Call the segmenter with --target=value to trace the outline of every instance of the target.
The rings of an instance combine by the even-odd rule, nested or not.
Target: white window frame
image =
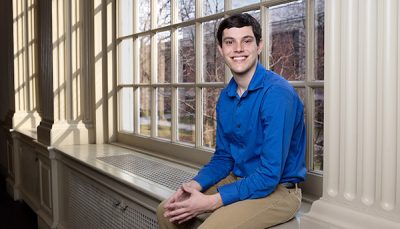
[[[202,16],[203,1],[196,0],[196,18],[178,23],[178,1],[172,1],[171,10],[171,24],[157,28],[157,16],[153,14],[151,18],[151,30],[136,33],[116,38],[117,44],[122,40],[135,38],[146,35],[150,35],[151,39],[151,53],[151,83],[143,84],[138,83],[139,75],[139,61],[133,61],[134,80],[132,84],[118,84],[116,89],[129,88],[134,88],[134,120],[133,124],[134,133],[128,133],[117,130],[117,143],[125,144],[148,153],[198,168],[207,163],[214,150],[203,146],[203,109],[203,102],[202,89],[210,87],[223,88],[229,81],[231,76],[228,68],[226,68],[224,82],[211,83],[202,81],[203,62],[202,53],[202,22],[212,21],[235,13],[259,10],[264,40],[268,42],[269,33],[268,28],[268,8],[274,6],[295,1],[285,0],[262,0],[258,3],[253,4],[236,9],[231,9],[232,4],[230,0],[224,2],[225,11],[210,16]],[[178,96],[176,90],[172,90],[171,104],[172,102],[171,141],[156,137],[157,125],[156,109],[157,105],[155,88],[159,87],[155,74],[157,70],[157,38],[156,33],[171,30],[171,56],[172,70],[171,83],[166,84],[173,89],[180,87],[192,87],[196,89],[196,101],[195,144],[191,145],[177,141],[178,128],[177,111]],[[324,88],[324,81],[315,80],[314,65],[314,4],[315,0],[306,0],[306,79],[302,81],[289,81],[296,88],[304,88],[306,95],[307,131],[307,168],[312,168],[314,111],[314,89]],[[195,43],[196,55],[196,81],[192,83],[179,83],[177,79],[177,65],[178,47],[177,29],[190,25],[195,25],[196,35]],[[151,125],[151,136],[144,136],[139,134],[139,111],[138,88],[143,86],[150,87],[152,92],[151,106],[152,110]],[[309,170],[307,180],[303,186],[305,192],[315,196],[322,196],[322,172]],[[268,52],[264,51],[261,55],[261,63],[268,68]],[[150,9],[157,12],[157,0],[151,0]],[[117,1],[116,25],[118,31],[118,0]],[[138,10],[137,1],[133,1],[133,10]],[[134,25],[132,31],[138,31]],[[137,23],[134,16],[133,25]]]

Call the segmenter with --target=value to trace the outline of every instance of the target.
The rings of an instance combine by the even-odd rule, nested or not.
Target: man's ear
[[[222,57],[223,55],[223,53],[222,48],[220,44],[216,45],[218,46],[218,49],[221,55]]]
[[[258,50],[258,55],[260,55],[264,47],[264,43],[262,39],[260,39],[257,50]]]

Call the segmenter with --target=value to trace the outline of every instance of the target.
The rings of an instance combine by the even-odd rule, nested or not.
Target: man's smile
[[[243,61],[248,57],[246,56],[235,56],[230,58],[232,58],[232,60],[237,61]]]

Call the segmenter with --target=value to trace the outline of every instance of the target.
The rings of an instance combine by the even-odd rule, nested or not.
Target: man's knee
[[[164,217],[165,208],[164,210],[164,205],[166,201],[165,200],[161,202],[158,206],[156,211],[157,217],[159,220],[166,217]]]

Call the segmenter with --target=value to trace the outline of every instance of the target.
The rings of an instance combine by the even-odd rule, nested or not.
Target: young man
[[[288,221],[292,218],[300,207],[301,199],[301,193],[296,184],[304,180],[306,174],[305,161],[305,129],[302,103],[292,86],[283,78],[275,73],[267,70],[257,61],[263,47],[260,24],[250,14],[237,14],[223,20],[220,25],[217,34],[220,52],[233,75],[232,79],[220,95],[217,107],[217,143],[215,152],[209,163],[203,167],[192,181],[184,184],[167,200],[161,203],[157,211],[160,228],[186,228],[191,219],[202,213],[212,213],[199,228],[264,228]]]

